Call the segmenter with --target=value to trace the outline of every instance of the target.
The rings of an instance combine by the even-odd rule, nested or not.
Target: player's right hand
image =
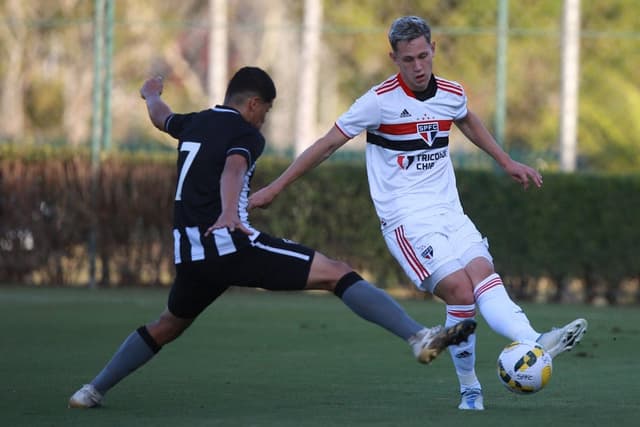
[[[208,236],[212,233],[217,229],[227,228],[229,232],[233,232],[237,229],[248,235],[252,235],[253,231],[247,228],[240,220],[238,216],[233,214],[227,215],[223,212],[219,217],[214,224],[207,229],[204,235]]]

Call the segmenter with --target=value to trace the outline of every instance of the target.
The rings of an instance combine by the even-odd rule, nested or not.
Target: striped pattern
[[[423,122],[410,122],[406,123],[399,123],[381,124],[377,130],[382,133],[393,135],[407,135],[416,134],[418,124]],[[449,132],[452,126],[453,120],[430,120],[429,123],[437,123],[439,128],[439,132]]]
[[[174,260],[175,264],[179,264],[184,261],[200,261],[211,256],[223,256],[237,251],[236,245],[227,228],[214,230],[210,236],[204,237],[203,232],[198,226],[192,226],[181,230],[177,228],[173,230],[174,242]]]
[[[503,282],[498,274],[494,273],[486,278],[478,284],[474,290],[474,293],[476,301],[485,293],[494,288],[498,286],[503,286]]]
[[[457,319],[470,319],[474,318],[476,314],[475,305],[447,305],[447,315],[453,317]]]
[[[459,96],[463,96],[464,92],[462,87],[458,84],[451,81],[436,77],[437,88],[444,91],[452,93]]]
[[[294,251],[287,249],[271,246],[258,242],[254,242],[253,246],[266,251],[283,255],[300,259],[306,261],[310,260],[310,256],[304,253]]]
[[[381,84],[376,88],[375,93],[379,95],[393,90],[400,86],[400,82],[398,78],[398,75],[396,75]]]
[[[406,260],[420,280],[423,281],[431,275],[420,261],[413,248],[408,240],[405,235],[403,225],[394,230],[396,240]]]

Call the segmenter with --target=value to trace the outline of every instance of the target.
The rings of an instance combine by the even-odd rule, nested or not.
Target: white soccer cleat
[[[420,363],[428,364],[433,360],[445,349],[451,345],[456,345],[467,340],[470,335],[474,332],[477,324],[474,320],[468,319],[460,322],[448,328],[444,328],[439,325],[432,328],[425,328],[417,333],[416,336],[409,340],[411,346],[414,354]]]
[[[99,406],[103,400],[103,396],[93,385],[89,384],[85,384],[77,391],[73,394],[69,400],[68,408],[91,408]]]
[[[537,341],[550,355],[554,358],[562,352],[571,350],[575,345],[579,343],[587,330],[588,322],[584,319],[580,318],[573,321],[561,328],[555,328],[548,332],[541,334]]]
[[[461,402],[458,407],[458,409],[465,410],[484,410],[483,401],[483,397],[481,389],[477,388],[468,389],[461,393]]]

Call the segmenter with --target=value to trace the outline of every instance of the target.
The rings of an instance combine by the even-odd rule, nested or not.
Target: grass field
[[[554,374],[547,388],[534,396],[520,396],[509,393],[498,382],[495,371],[495,358],[506,340],[496,335],[480,319],[477,372],[483,383],[486,411],[471,413],[457,410],[457,384],[448,354],[426,367],[414,361],[408,346],[392,335],[356,317],[334,297],[318,295],[232,292],[222,296],[180,339],[163,349],[154,360],[116,386],[108,395],[105,406],[95,410],[67,410],[67,400],[72,392],[95,375],[131,330],[155,317],[165,305],[167,290],[105,290],[0,288],[0,379],[0,426],[14,426],[423,426],[626,426],[637,425],[639,384],[640,312],[637,308],[596,308],[583,306],[523,305],[534,325],[542,330],[582,315],[590,321],[589,331],[580,347],[554,360]],[[420,321],[430,325],[443,321],[443,306],[436,302],[400,301]]]

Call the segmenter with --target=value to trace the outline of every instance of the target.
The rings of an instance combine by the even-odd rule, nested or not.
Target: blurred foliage
[[[498,0],[438,1],[324,0],[321,67],[320,122],[329,124],[366,90],[397,71],[388,56],[387,30],[393,18],[406,14],[422,15],[431,23],[436,46],[435,73],[465,85],[470,105],[491,129],[496,109],[496,23]],[[77,147],[88,144],[90,137],[93,48],[93,1],[81,0],[53,0],[43,7],[41,0],[6,0],[0,3],[0,78],[0,113],[13,119],[0,127],[0,142],[45,144],[64,141]],[[167,76],[166,99],[176,111],[198,109],[207,104],[207,60],[208,2],[199,0],[139,2],[128,0],[116,0],[112,103],[114,147],[153,149],[153,144],[138,144],[138,140],[155,141],[155,146],[172,146],[172,141],[149,126],[137,93],[141,80],[153,73]],[[640,45],[640,2],[633,0],[581,1],[581,51],[578,143],[580,171],[631,172],[640,167],[640,87],[637,75],[637,55]],[[509,1],[509,20],[506,149],[511,152],[552,153],[545,161],[546,170],[557,170],[559,137],[562,0]],[[275,132],[284,126],[293,130],[296,85],[289,84],[299,68],[301,31],[304,3],[300,0],[274,0],[270,2],[231,0],[229,4],[229,72],[248,63],[259,65],[273,73],[279,88],[287,88],[287,99],[278,99],[274,107],[274,118],[278,113],[290,120],[266,127],[267,137],[284,152],[292,142],[284,139],[292,132]],[[458,132],[452,135],[455,145],[465,140]]]
[[[158,155],[154,158],[134,154],[110,156],[104,159],[98,175],[96,208],[91,204],[89,156],[71,153],[41,155],[5,150],[0,152],[0,283],[83,284],[87,279],[87,256],[86,236],[91,225],[98,228],[99,281],[104,286],[149,285],[168,285],[172,279],[173,248],[171,222],[175,175],[175,155]],[[640,175],[567,174],[546,174],[544,188],[525,191],[508,177],[490,172],[466,170],[457,174],[463,206],[483,234],[488,238],[496,268],[520,298],[527,299],[526,286],[546,278],[553,284],[555,298],[560,299],[574,279],[582,283],[590,298],[605,297],[614,304],[623,280],[638,280],[640,228]],[[252,224],[262,231],[306,244],[332,257],[342,259],[383,287],[412,286],[389,253],[380,232],[378,220],[370,200],[364,166],[360,163],[341,161],[320,166],[280,195],[267,210],[256,210],[251,213]],[[287,161],[266,157],[260,160],[252,187],[257,189],[270,182],[286,167]]]
[[[34,79],[27,89],[25,98],[27,115],[34,128],[44,132],[57,126],[62,120],[62,115],[64,111],[60,106],[63,100],[63,88],[61,82],[55,81],[47,81]]]

